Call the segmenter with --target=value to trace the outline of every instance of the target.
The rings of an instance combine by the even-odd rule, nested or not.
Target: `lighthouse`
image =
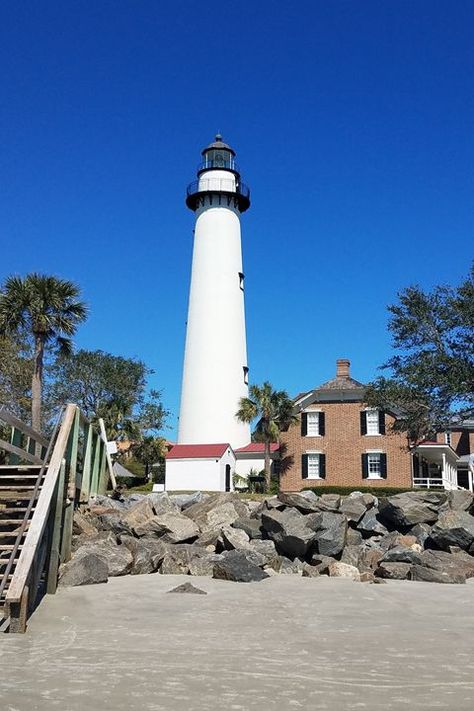
[[[235,159],[235,151],[217,134],[214,141],[202,151],[202,159],[197,171],[197,179],[187,187],[186,205],[195,213],[194,240],[178,433],[178,445],[229,443],[233,450],[250,443],[250,425],[237,421],[236,414],[240,398],[248,395],[248,376],[244,300],[244,277],[242,258],[240,217],[250,207],[250,191],[242,181]]]

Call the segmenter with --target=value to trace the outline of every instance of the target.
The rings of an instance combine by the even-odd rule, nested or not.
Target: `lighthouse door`
[[[225,474],[225,491],[228,492],[231,490],[231,467],[230,465],[226,465]]]

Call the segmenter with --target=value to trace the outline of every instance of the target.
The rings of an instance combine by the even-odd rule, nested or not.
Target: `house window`
[[[445,433],[445,443],[450,446],[452,446],[452,443],[451,432],[447,431]]]
[[[248,378],[249,369],[247,366],[243,366],[244,382],[247,386],[249,381]]]
[[[381,478],[381,453],[368,453],[368,478]]]
[[[366,479],[387,479],[387,456],[385,453],[376,451],[368,451],[362,455],[362,477]]]
[[[380,435],[379,424],[379,412],[376,410],[366,410],[367,435]]]
[[[313,478],[317,479],[320,478],[320,454],[308,454],[308,478]]]
[[[242,291],[244,291],[244,274],[241,272],[238,273],[239,279],[239,286]]]
[[[319,431],[319,426],[320,412],[307,412],[307,436],[319,436],[320,432]]]

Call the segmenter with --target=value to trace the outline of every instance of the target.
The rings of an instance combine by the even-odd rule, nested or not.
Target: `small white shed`
[[[264,451],[265,447],[264,443],[260,443],[252,442],[245,446],[235,450],[236,462],[236,473],[244,478],[248,476],[251,471],[258,474],[264,469],[265,459]],[[275,443],[271,443],[270,448],[270,459],[271,473],[273,473],[274,467],[274,461],[279,458],[279,444]]]
[[[236,460],[234,452],[228,443],[220,444],[177,444],[166,455],[166,491],[233,491],[233,486],[232,478],[235,471],[235,464]]]

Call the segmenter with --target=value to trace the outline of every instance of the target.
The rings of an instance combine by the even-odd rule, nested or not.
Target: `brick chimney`
[[[341,378],[346,378],[346,379],[350,377],[350,360],[346,359],[338,359],[336,362],[337,367],[336,372],[336,377]]]

